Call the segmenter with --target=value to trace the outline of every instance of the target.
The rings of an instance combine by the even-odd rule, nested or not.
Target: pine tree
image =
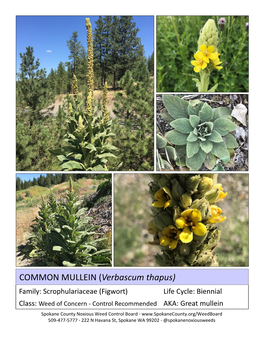
[[[149,57],[147,62],[148,66],[148,70],[149,70],[151,76],[155,75],[154,74],[154,52],[153,52],[150,57]]]
[[[67,72],[66,72],[64,64],[61,62],[60,62],[57,69],[57,85],[56,83],[57,94],[66,94],[67,90]]]
[[[103,86],[104,64],[104,53],[103,48],[105,43],[104,40],[104,24],[103,19],[100,15],[97,21],[95,21],[96,26],[94,30],[93,31],[93,37],[94,37],[93,41],[94,61],[94,68],[98,78],[100,78],[100,86]]]
[[[153,170],[154,146],[153,133],[154,135],[154,102],[153,83],[150,78],[146,63],[143,58],[133,72],[134,78],[131,71],[127,71],[119,83],[123,91],[116,94],[115,108],[113,111],[117,118],[115,122],[114,131],[116,135],[113,144],[123,152],[118,159],[119,166],[124,170]]]
[[[125,74],[126,70],[132,70],[137,64],[144,54],[144,50],[139,37],[136,36],[139,30],[134,22],[132,16],[123,16],[119,17],[115,16],[107,16],[105,17],[100,17],[96,22],[97,26],[94,30],[94,49],[95,69],[101,80],[101,85],[103,85],[110,74],[113,74],[113,84],[115,89],[116,82]]]
[[[44,185],[45,177],[41,174],[38,179],[38,185],[42,187],[44,187]]]
[[[72,33],[72,37],[71,35],[70,40],[67,40],[67,45],[69,49],[70,53],[69,57],[70,62],[67,62],[66,65],[72,67],[70,68],[71,72],[71,82],[73,79],[73,75],[75,75],[78,79],[79,77],[79,69],[81,61],[81,54],[84,48],[81,43],[82,42],[78,41],[78,35],[77,31],[75,31]]]
[[[17,105],[16,128],[16,169],[21,171],[34,170],[50,170],[50,168],[56,169],[55,163],[51,159],[50,155],[47,153],[47,149],[52,145],[61,143],[57,139],[59,127],[58,128],[50,115],[47,115],[50,111],[48,107],[54,102],[54,92],[50,89],[48,80],[45,69],[39,69],[40,65],[39,60],[35,60],[32,47],[27,47],[26,53],[20,54],[22,61],[20,65],[20,73],[18,74],[17,89]]]
[[[50,89],[54,92],[55,95],[56,93],[56,73],[53,69],[52,67],[51,70],[48,76],[48,80]]]
[[[52,104],[54,100],[54,93],[50,89],[48,80],[46,76],[46,69],[40,69],[39,71],[40,63],[38,58],[35,62],[34,51],[30,46],[26,48],[26,52],[20,55],[22,61],[20,65],[20,70],[21,72],[17,74],[17,106],[21,112],[25,113],[25,108],[28,115],[29,125],[32,126],[35,120],[41,120],[43,116],[43,110]]]
[[[18,191],[22,189],[21,186],[22,188],[22,182],[20,177],[17,177],[16,180],[16,191]]]
[[[116,38],[119,42],[119,58],[118,67],[120,72],[119,76],[122,77],[127,70],[132,70],[137,64],[144,54],[144,50],[139,37],[136,36],[139,31],[134,22],[132,22],[133,16],[120,16],[120,23],[118,31]]]

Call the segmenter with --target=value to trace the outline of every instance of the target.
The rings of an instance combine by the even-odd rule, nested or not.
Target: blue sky
[[[36,178],[37,179],[41,176],[39,175],[46,176],[46,173],[20,173],[15,175],[17,176],[15,177],[19,177],[22,181],[26,181],[31,180],[32,182],[33,178]]]
[[[35,59],[39,59],[40,64],[40,68],[45,68],[48,74],[52,68],[57,69],[59,62],[65,62],[69,61],[68,57],[70,53],[67,44],[67,40],[69,40],[75,30],[78,32],[78,39],[82,44],[86,50],[87,46],[86,39],[86,31],[85,18],[89,18],[93,29],[97,26],[94,22],[98,20],[98,16],[16,16],[16,72],[19,72],[20,63],[21,63],[20,53],[26,52],[26,47],[30,46],[33,47]],[[146,58],[150,56],[154,50],[154,16],[133,16],[133,20],[139,29],[138,35],[141,39],[141,43],[144,45],[145,55]]]

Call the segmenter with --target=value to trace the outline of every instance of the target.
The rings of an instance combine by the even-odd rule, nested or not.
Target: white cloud
[[[52,52],[52,50],[46,50],[46,52]]]

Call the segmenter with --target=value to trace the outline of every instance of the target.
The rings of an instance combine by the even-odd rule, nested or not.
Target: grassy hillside
[[[57,200],[61,199],[65,196],[69,186],[68,181],[60,184],[52,186],[50,189],[45,187],[37,186],[32,186],[25,190],[21,190],[16,192],[17,201],[16,202],[16,238],[17,248],[19,245],[26,244],[27,238],[31,232],[30,226],[37,215],[39,210],[40,205],[43,197],[45,202],[47,200],[51,190]],[[73,183],[73,188],[77,196],[78,196],[82,199],[84,199],[91,194],[95,192],[99,184],[105,180],[101,180],[89,179],[83,178]]]

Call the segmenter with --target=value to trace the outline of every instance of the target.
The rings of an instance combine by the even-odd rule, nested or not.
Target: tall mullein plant
[[[107,92],[107,84],[105,84],[103,95],[103,101],[105,105],[102,113],[98,112],[97,108],[94,103],[93,62],[93,49],[92,30],[90,20],[86,18],[87,40],[87,64],[88,68],[87,79],[87,85],[88,93],[86,103],[83,102],[78,94],[78,86],[77,79],[74,75],[73,84],[73,98],[69,100],[68,107],[68,130],[64,138],[66,145],[59,149],[49,150],[54,155],[56,155],[61,163],[62,170],[73,171],[77,170],[88,171],[102,171],[107,170],[108,159],[117,157],[112,153],[118,149],[107,142],[108,138],[115,135],[111,131],[111,122],[109,112],[106,106]]]
[[[219,65],[222,63],[219,58],[218,47],[219,40],[218,35],[218,30],[215,23],[214,19],[209,19],[201,30],[200,35],[198,41],[198,49],[194,56],[195,60],[192,60],[191,63],[194,67],[194,71],[200,75],[200,79],[193,79],[196,83],[199,92],[212,92],[216,90],[218,84],[215,84],[209,91],[208,89],[209,87],[210,75],[215,69],[220,71],[223,67]]]
[[[148,244],[158,245],[162,251],[155,256],[156,263],[160,266],[218,266],[217,257],[212,253],[220,241],[220,231],[217,225],[227,219],[222,214],[221,208],[217,206],[219,202],[223,200],[227,194],[223,191],[222,184],[217,182],[217,174],[193,174],[189,175],[185,174],[178,175],[174,174],[151,174],[152,181],[149,185],[149,192],[152,198],[152,215],[153,219],[149,222],[149,233],[153,236],[153,240]]]
[[[111,266],[111,250],[100,247],[101,242],[108,238],[100,238],[101,234],[94,231],[99,226],[90,226],[89,221],[93,218],[84,215],[86,208],[80,208],[82,202],[74,192],[72,179],[70,178],[68,191],[64,199],[59,203],[57,203],[52,192],[47,203],[42,199],[42,203],[38,215],[34,221],[35,223],[32,225],[33,233],[29,238],[29,243],[27,252],[27,256],[38,260],[41,265],[52,266],[64,266],[68,267],[85,266]]]

